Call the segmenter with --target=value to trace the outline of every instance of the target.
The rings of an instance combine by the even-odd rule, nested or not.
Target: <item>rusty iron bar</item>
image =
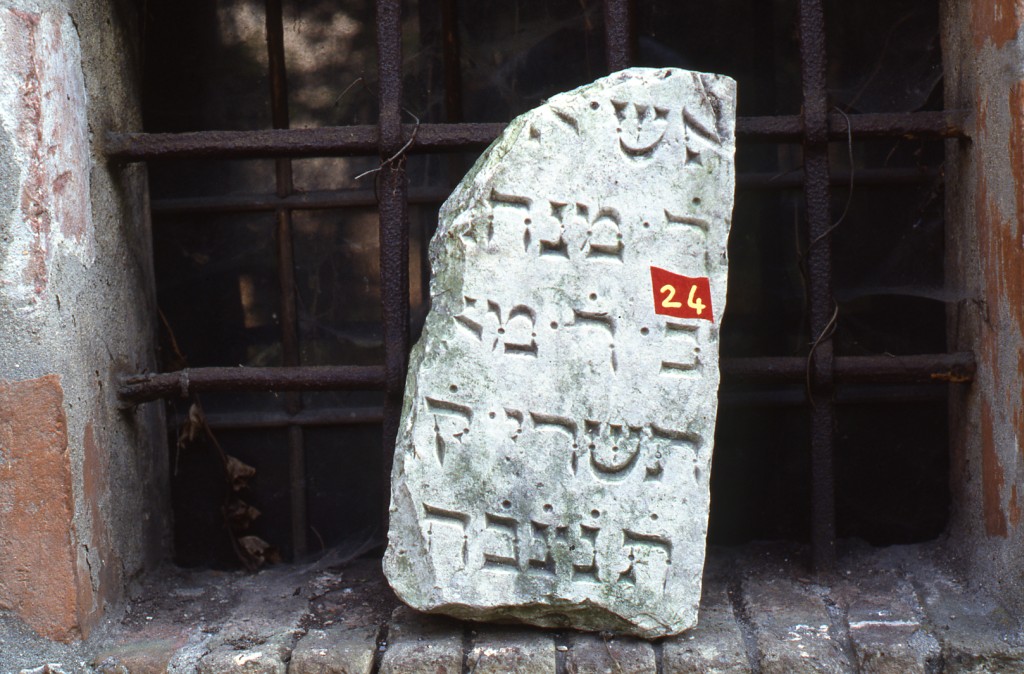
[[[633,59],[633,41],[634,37],[631,0],[604,0],[604,26],[606,61],[609,72],[615,72],[629,67]]]
[[[855,138],[951,138],[966,137],[969,113],[965,110],[946,110],[905,113],[848,113],[831,112],[825,114],[827,136],[830,140],[845,141],[851,133]],[[805,130],[804,117],[799,115],[742,117],[737,119],[736,136],[747,140],[778,142],[801,142]]]
[[[275,211],[280,208],[292,210],[326,210],[378,206],[378,196],[369,190],[325,190],[294,193],[282,198],[272,194],[236,194],[201,197],[165,198],[152,200],[150,209],[153,216],[168,216],[192,214],[224,214]],[[942,174],[938,169],[897,168],[893,169],[857,169],[853,177],[858,187],[884,187],[923,183],[940,178]],[[743,189],[791,189],[803,186],[802,170],[781,173],[775,172],[741,173],[737,175],[737,187]],[[421,205],[440,205],[450,194],[451,188],[409,188],[407,203]],[[849,170],[831,171],[829,184],[840,187],[849,185],[851,176]]]
[[[806,254],[809,294],[811,345],[808,380],[811,409],[811,538],[814,569],[822,574],[834,570],[836,553],[835,494],[833,458],[835,414],[833,397],[834,365],[832,334],[837,316],[837,308],[832,293],[831,219],[830,208],[828,141],[829,132],[826,74],[825,20],[821,0],[800,0],[798,21],[804,131],[803,145],[804,161],[804,190],[809,239]]]
[[[128,162],[180,159],[229,159],[373,155],[379,152],[380,140],[378,126],[354,125],[343,127],[233,131],[221,130],[173,133],[109,132],[105,135],[103,150],[108,158]],[[966,136],[967,111],[849,114],[850,131],[855,138],[911,137],[940,139]],[[499,136],[506,125],[502,123],[456,123],[452,124],[401,124],[402,144],[411,142],[405,152],[420,153],[483,149]],[[793,116],[741,117],[737,119],[737,136],[747,141],[800,142],[803,131],[802,116]],[[837,112],[828,115],[828,138],[844,142],[847,138],[847,118]]]
[[[364,425],[373,425],[381,423],[383,416],[380,407],[370,407],[352,408],[343,407],[339,408],[305,409],[293,415],[283,411],[266,411],[218,412],[204,414],[204,420],[209,427],[215,430],[225,430],[278,429],[290,426],[311,427],[334,427]],[[187,422],[187,417],[178,414],[171,422],[177,427]]]
[[[973,352],[956,352],[958,353],[869,356],[840,356],[834,358],[833,376],[835,380],[846,384],[859,383],[961,383],[973,380],[976,368]],[[801,383],[805,381],[807,373],[807,359],[803,357],[741,357],[722,359],[720,366],[723,382],[728,383],[784,382]]]
[[[848,169],[830,171],[829,185],[842,188],[850,186],[851,178],[857,187],[891,187],[926,183],[941,178],[942,174],[939,169],[903,168],[886,168],[882,169],[857,169],[852,174]],[[801,188],[804,183],[803,169],[781,173],[766,172],[752,173],[739,173],[736,177],[737,188],[767,190]]]
[[[944,401],[948,399],[948,388],[923,384],[897,385],[888,384],[884,386],[836,386],[835,401],[836,406],[856,405],[917,403]],[[721,390],[719,394],[719,407],[741,408],[746,407],[773,408],[788,407],[806,407],[808,402],[805,386],[799,385],[791,385],[785,388],[774,387],[754,390],[738,390],[731,388]]]
[[[453,123],[462,122],[463,99],[462,92],[461,55],[461,43],[458,30],[457,11],[457,0],[440,0],[441,11],[442,63],[444,87],[444,100],[445,118],[447,122]]]
[[[279,208],[286,208],[292,211],[301,210],[323,210],[359,207],[374,208],[378,205],[378,196],[370,190],[325,190],[295,193],[283,198],[270,194],[217,195],[218,196],[156,199],[151,202],[151,213],[156,216],[166,216],[192,214],[220,214],[275,211]],[[442,203],[452,191],[446,188],[422,188],[409,190],[408,203],[435,205]]]
[[[379,390],[384,387],[385,371],[383,366],[310,366],[288,367],[215,367],[191,368],[173,372],[138,374],[122,378],[118,391],[119,400],[127,404],[134,404],[166,398],[188,398],[192,393],[201,392],[312,391],[345,390]]]
[[[118,392],[121,399],[130,404],[166,398],[186,398],[193,392],[252,392],[297,390],[310,391],[345,390],[380,390],[384,388],[385,370],[383,366],[308,366],[293,368],[220,367],[194,368],[175,372],[131,375],[123,379]],[[843,383],[962,383],[972,381],[976,368],[974,356],[970,351],[944,354],[922,354],[895,356],[840,356],[835,359],[835,379]],[[785,382],[802,382],[806,375],[806,359],[802,357],[739,357],[721,359],[722,379],[728,383]]]
[[[401,412],[409,342],[409,253],[405,158],[401,155],[405,141],[401,123],[402,65],[401,0],[376,0],[376,31],[378,51],[379,155],[382,163],[378,177],[381,294],[385,368],[385,388],[381,485],[384,502],[382,510],[382,527],[386,530],[393,456]]]
[[[285,367],[299,366],[298,325],[292,219],[290,210],[283,206],[276,209],[276,233],[278,276],[281,293],[280,297],[282,360]],[[288,90],[284,46],[283,11],[281,0],[265,0],[265,24],[268,55],[272,127],[279,130],[289,128]],[[288,427],[290,517],[293,560],[303,557],[307,550],[307,510],[305,480],[305,449],[302,426],[293,425]],[[291,159],[282,157],[275,160],[276,197],[286,199],[294,190]],[[293,415],[302,411],[301,393],[291,392],[285,395],[285,405],[288,412]]]

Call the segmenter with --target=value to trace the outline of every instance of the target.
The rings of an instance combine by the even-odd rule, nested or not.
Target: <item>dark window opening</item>
[[[395,382],[407,347],[402,328],[406,289],[411,336],[415,339],[428,306],[426,244],[436,225],[437,208],[500,125],[553,94],[599,78],[611,65],[672,66],[726,73],[739,81],[737,195],[731,235],[729,303],[722,330],[723,381],[712,480],[711,544],[734,544],[769,538],[813,543],[819,566],[828,566],[836,536],[861,538],[876,546],[930,540],[945,531],[949,502],[945,384],[930,377],[935,372],[969,373],[970,357],[946,353],[942,138],[960,132],[942,111],[938,2],[909,1],[732,0],[710,3],[562,0],[554,2],[383,1],[383,20],[369,1],[329,0],[316,2],[159,0],[146,6],[145,133],[248,130],[251,136],[141,137],[125,142],[121,156],[149,160],[163,371],[194,373],[162,395],[168,399],[177,562],[184,565],[237,566],[239,538],[256,535],[291,560],[345,542],[383,536],[387,470],[397,415]],[[365,378],[364,384],[324,385],[262,393],[266,385],[202,391],[200,368],[352,367],[331,376]],[[284,127],[348,131],[312,137],[312,149],[281,150],[257,131]],[[230,456],[255,469],[233,493],[224,483]],[[188,418],[196,395],[205,414],[205,429],[190,440]]]

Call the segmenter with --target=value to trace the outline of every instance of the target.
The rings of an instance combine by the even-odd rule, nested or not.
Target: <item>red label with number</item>
[[[655,313],[680,318],[694,318],[713,321],[713,317],[710,284],[708,277],[691,278],[652,266],[651,273]]]

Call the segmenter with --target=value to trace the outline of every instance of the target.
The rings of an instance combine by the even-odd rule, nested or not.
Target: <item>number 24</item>
[[[683,306],[681,302],[674,300],[676,291],[676,287],[670,284],[665,284],[660,288],[660,292],[665,294],[662,300],[661,306],[665,308],[679,308]],[[704,311],[705,305],[700,298],[696,296],[698,288],[696,284],[692,284],[687,299],[687,306],[695,310],[698,316]]]

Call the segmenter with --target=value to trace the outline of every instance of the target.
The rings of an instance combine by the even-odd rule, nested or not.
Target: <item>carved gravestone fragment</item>
[[[520,621],[543,626],[619,631],[649,638],[678,633],[696,624],[709,504],[709,477],[717,404],[719,326],[725,304],[728,238],[734,187],[734,82],[726,77],[669,69],[629,69],[559,96],[516,119],[482,156],[442,208],[440,226],[430,246],[432,308],[412,356],[396,452],[385,573],[399,596],[414,608],[470,619]]]

